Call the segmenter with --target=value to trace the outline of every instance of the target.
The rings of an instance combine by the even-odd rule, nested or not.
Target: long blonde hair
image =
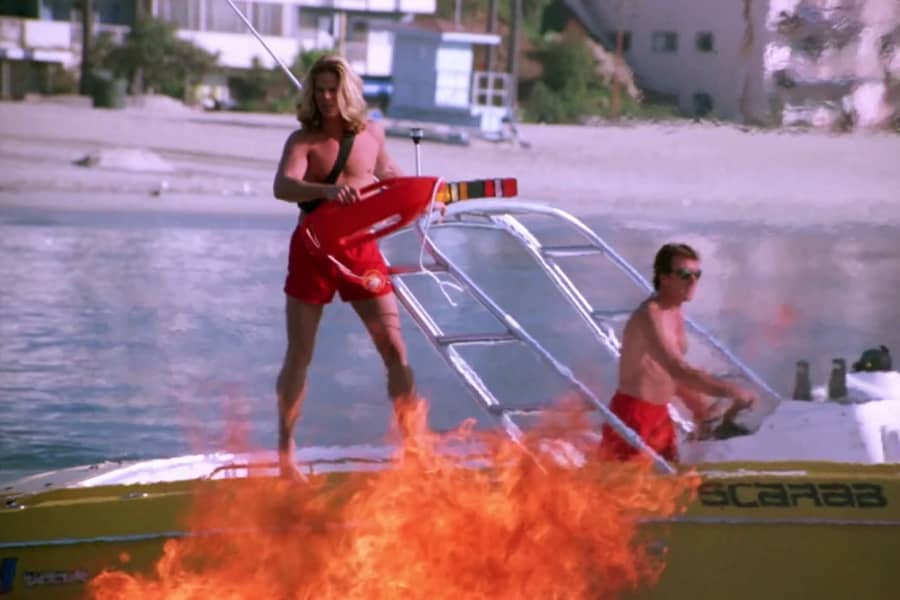
[[[297,118],[304,129],[317,130],[322,126],[321,114],[315,101],[315,83],[318,75],[322,73],[333,73],[338,79],[337,105],[341,116],[348,130],[357,133],[365,128],[367,119],[367,107],[362,92],[362,80],[350,67],[344,58],[337,55],[325,55],[318,59],[308,71],[303,82],[302,94],[297,106]]]

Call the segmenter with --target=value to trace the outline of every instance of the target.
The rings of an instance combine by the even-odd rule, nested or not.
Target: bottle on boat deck
[[[798,400],[810,401],[812,399],[811,392],[811,383],[809,367],[809,362],[804,360],[796,362],[796,368],[795,383],[793,395],[793,399]]]
[[[847,394],[846,379],[846,361],[842,358],[834,358],[833,360],[831,373],[828,386],[828,395],[829,399],[838,400],[846,398]]]

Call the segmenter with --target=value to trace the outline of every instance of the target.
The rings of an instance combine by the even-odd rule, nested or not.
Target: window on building
[[[251,22],[260,35],[282,36],[282,5],[269,3],[256,2],[252,6],[252,13]]]
[[[351,20],[348,24],[347,36],[345,44],[345,51],[347,60],[352,64],[356,63],[362,66],[354,68],[365,70],[368,56],[368,34],[369,30],[368,23],[364,20],[360,19],[358,20]]]
[[[652,48],[654,52],[659,52],[672,53],[677,52],[678,42],[678,36],[677,32],[666,31],[652,33]]]
[[[367,21],[362,20],[354,20],[348,33],[348,39],[352,41],[366,41],[369,29]]]
[[[631,31],[622,31],[622,52],[628,52],[631,47]],[[609,39],[609,47],[614,53],[618,47],[618,36],[619,32],[611,32]]]
[[[114,24],[127,24],[123,16],[122,5],[119,3],[114,3],[109,5],[109,12],[105,14],[101,13],[99,15],[101,22],[108,22]],[[104,21],[104,17],[108,17],[108,21]]]
[[[469,97],[471,77],[472,52],[471,48],[458,48],[442,46],[438,49],[436,59],[436,83],[434,104],[439,107],[450,108],[467,108],[469,104]]]
[[[709,94],[703,91],[694,93],[693,98],[693,114],[697,117],[703,117],[709,115],[714,108],[713,97]]]
[[[125,25],[130,25],[133,18],[133,6],[128,6],[130,3],[113,0],[94,0],[94,10],[97,21],[102,24]]]
[[[509,105],[508,92],[511,86],[511,76],[505,73],[480,71],[473,73],[472,82],[472,104],[479,106],[504,107]]]
[[[41,18],[48,18],[54,20],[71,21],[73,17],[73,12],[76,8],[74,4],[74,0],[45,0],[41,5]],[[7,10],[2,10],[3,14],[7,14]]]
[[[158,0],[157,9],[157,16],[162,19],[176,24],[179,29],[192,30],[200,30],[200,16],[201,12],[200,8],[200,0]]]
[[[227,2],[214,2],[206,2],[205,10],[206,14],[206,30],[211,31],[229,33],[246,33],[246,27]],[[235,4],[242,14],[248,15],[248,2],[244,1],[236,1]],[[188,0],[188,4],[193,4],[193,0]]]
[[[302,7],[297,7],[296,13],[297,17],[297,29],[308,34],[320,32],[325,33],[330,35],[334,29],[334,19],[332,13],[324,13],[310,8]]]
[[[709,53],[714,51],[714,36],[712,32],[699,32],[696,37],[696,49],[700,52]]]

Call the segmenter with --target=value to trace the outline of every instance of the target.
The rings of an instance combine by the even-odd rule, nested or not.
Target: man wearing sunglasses
[[[665,459],[677,462],[677,446],[674,426],[668,412],[668,403],[677,395],[693,413],[698,426],[704,421],[709,403],[706,396],[725,397],[734,400],[726,414],[732,415],[756,402],[753,392],[713,376],[688,364],[685,359],[687,345],[682,304],[692,299],[702,273],[699,254],[687,244],[665,244],[657,253],[654,262],[654,293],[637,308],[626,324],[623,335],[618,388],[609,406],[611,411],[636,432],[645,442]],[[607,425],[602,428],[600,453],[603,458],[626,460],[640,453]]]

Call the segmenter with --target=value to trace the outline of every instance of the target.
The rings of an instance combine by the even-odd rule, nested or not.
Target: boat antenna
[[[232,0],[226,0],[237,15],[261,44],[273,59],[281,68],[296,87],[298,91],[302,90],[302,84],[285,64],[271,49],[262,38],[250,22]]]

